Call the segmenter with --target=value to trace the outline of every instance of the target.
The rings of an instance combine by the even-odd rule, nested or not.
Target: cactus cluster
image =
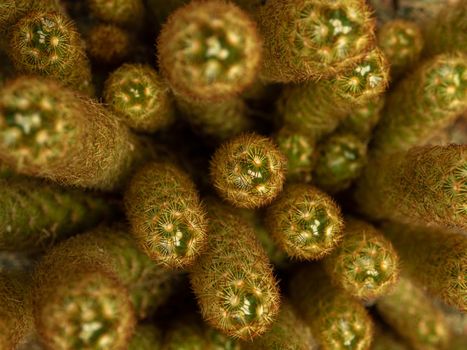
[[[119,63],[129,55],[131,51],[131,38],[128,32],[117,26],[110,24],[99,24],[92,27],[87,35],[87,51],[90,57],[102,64],[112,64]]]

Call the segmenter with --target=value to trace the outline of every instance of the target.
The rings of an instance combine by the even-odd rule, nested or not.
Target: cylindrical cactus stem
[[[383,227],[384,232],[394,245],[402,260],[407,274],[430,294],[441,299],[448,304],[459,309],[463,312],[467,312],[467,291],[465,287],[467,282],[467,241],[465,236],[460,233],[451,232],[444,229],[429,228],[386,223]]]
[[[282,127],[274,138],[280,150],[287,157],[287,173],[286,177],[288,182],[302,182],[309,183],[312,178],[312,171],[314,167],[317,155],[315,140],[306,133],[299,130],[294,130],[287,127]]]
[[[362,57],[352,68],[338,74],[330,79],[308,84],[291,86],[285,90],[278,104],[278,110],[286,125],[307,133],[316,140],[334,130],[342,119],[355,107],[363,105],[382,94],[386,89],[388,82],[388,66],[382,52],[378,49],[374,49]]]
[[[258,19],[260,29],[265,38],[264,61],[261,76],[266,80],[278,82],[296,82],[333,76],[347,70],[360,60],[362,55],[370,48],[374,41],[374,22],[371,16],[369,9],[363,0],[339,0],[331,2],[320,0],[270,0],[259,10]]]
[[[0,179],[0,233],[0,250],[17,251],[40,251],[45,249],[62,239],[90,228],[96,225],[102,220],[110,217],[113,205],[103,197],[72,189],[66,189],[34,179],[12,177],[8,179]]]
[[[372,300],[389,292],[397,281],[399,276],[399,258],[390,241],[385,238],[382,233],[371,225],[365,222],[351,218],[348,218],[345,223],[344,238],[341,243],[329,256],[325,258],[323,264],[326,271],[335,285],[342,288],[354,297],[365,300]]]
[[[214,101],[225,100],[237,95],[254,82],[259,67],[261,55],[261,40],[257,32],[255,24],[245,12],[232,3],[216,0],[207,1],[193,1],[189,4],[178,9],[173,13],[165,24],[158,39],[158,57],[161,71],[176,94],[186,100]]]
[[[378,155],[399,151],[407,150],[414,146],[422,145],[428,141],[431,136],[450,123],[467,108],[467,55],[458,55],[444,54],[435,57],[424,63],[413,73],[402,80],[387,97],[381,121],[376,129],[373,141],[374,153]]]
[[[354,180],[358,178],[367,162],[367,146],[365,141],[363,141],[357,136],[347,132],[339,132],[332,135],[321,142],[318,146],[318,152],[317,161],[313,173],[313,181],[317,186],[330,193],[335,193],[347,189],[351,185]]]
[[[372,159],[358,182],[354,197],[361,211],[374,219],[388,219],[396,221],[409,223],[432,224],[467,229],[467,212],[466,205],[467,193],[466,189],[467,163],[467,145],[449,145],[447,146],[432,146],[416,147],[406,152],[401,152]]]
[[[192,265],[205,247],[207,239],[207,226],[205,212],[194,184],[188,175],[176,166],[169,163],[149,163],[137,172],[132,179],[124,196],[125,207],[132,229],[132,233],[140,246],[151,259],[171,268],[182,268]]]
[[[251,339],[264,333],[270,327],[278,312],[279,306],[279,291],[269,262],[265,252],[256,238],[252,229],[239,216],[232,214],[229,208],[213,200],[208,207],[210,227],[210,237],[207,250],[200,258],[190,273],[191,283],[204,319],[215,328],[232,337],[244,339]]]
[[[321,266],[310,265],[303,268],[292,277],[290,288],[291,298],[293,304],[306,323],[311,329],[312,333],[317,339],[323,350],[345,350],[349,349],[362,350],[369,350],[373,335],[373,321],[361,303],[340,289],[331,284]]]
[[[190,315],[184,315],[185,317],[172,321],[165,335],[163,350],[211,350],[205,336],[202,324],[196,319]]]
[[[8,166],[22,174],[41,177],[69,185],[105,190],[112,190],[122,186],[136,161],[144,157],[141,144],[136,137],[109,112],[91,99],[77,94],[54,81],[36,77],[20,77],[4,86],[0,91],[0,159]]]
[[[137,131],[150,133],[165,128],[173,122],[175,116],[173,103],[169,88],[162,80],[158,73],[150,66],[138,64],[125,64],[109,75],[111,76],[106,80],[103,94],[104,100],[122,120],[125,123],[131,128]]]
[[[291,257],[303,260],[312,260],[319,259],[329,254],[342,239],[343,221],[340,209],[328,195],[312,186],[304,184],[289,184],[268,209],[266,219],[269,229],[278,245]]]
[[[422,350],[449,349],[449,331],[448,326],[441,311],[435,307],[429,298],[424,294],[423,290],[418,287],[407,277],[401,276],[394,289],[388,294],[379,298],[376,304],[377,309],[382,318],[404,338],[414,350]]]
[[[386,22],[378,31],[378,46],[381,48],[389,62],[392,79],[397,79],[402,75],[409,71],[420,58],[424,43],[421,27],[414,22],[398,19]]]
[[[112,23],[117,25],[129,27],[133,29],[141,27],[144,19],[144,13],[145,9],[143,0],[87,0],[90,12],[97,18],[105,22]]]
[[[163,338],[161,330],[155,326],[150,324],[141,324],[136,327],[134,333],[129,344],[128,350],[162,350],[163,348],[162,346]]]
[[[241,135],[226,142],[217,149],[211,161],[210,173],[212,182],[220,195],[234,206],[245,208],[255,208],[269,204],[279,193],[282,189],[285,178],[286,168],[286,159],[271,139],[252,133]]]
[[[0,330],[0,348],[5,350],[16,349],[16,346],[27,336],[32,332],[34,328],[32,314],[32,306],[30,296],[30,276],[26,273],[11,273],[0,270]]]
[[[313,350],[318,348],[316,342],[311,333],[310,327],[301,319],[288,301],[283,301],[277,319],[266,333],[249,342],[246,341],[242,343],[242,350],[269,350],[273,349],[290,350]]]
[[[87,51],[91,59],[95,60],[97,63],[111,65],[120,63],[127,57],[128,57],[132,50],[132,39],[129,32],[115,25],[109,24],[98,24],[90,28],[86,36]]]
[[[8,53],[17,70],[23,73],[46,76],[58,80],[64,84],[84,93],[93,94],[90,65],[84,50],[84,44],[73,22],[58,12],[35,11],[29,13],[19,21],[8,31],[10,36]]]

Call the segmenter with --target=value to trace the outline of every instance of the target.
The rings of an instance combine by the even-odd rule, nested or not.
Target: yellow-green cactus
[[[97,24],[90,29],[86,37],[87,51],[92,59],[101,64],[106,64],[110,65],[119,63],[125,59],[131,53],[132,49],[131,37],[129,32],[115,25],[109,24]]]
[[[135,29],[140,27],[143,21],[145,8],[144,7],[144,0],[87,0],[90,12],[97,18],[103,21]]]
[[[154,326],[150,324],[141,324],[136,327],[128,348],[128,350],[163,350],[162,343],[163,336],[161,330]]]

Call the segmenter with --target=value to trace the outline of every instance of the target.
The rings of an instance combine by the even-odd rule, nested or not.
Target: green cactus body
[[[316,140],[327,134],[331,133],[338,125],[341,120],[355,107],[363,105],[380,95],[385,91],[388,81],[388,67],[382,52],[378,49],[374,49],[363,56],[353,68],[341,73],[330,79],[304,85],[289,86],[284,92],[278,104],[278,110],[286,125],[297,130],[301,130]]]
[[[287,185],[276,201],[268,208],[267,217],[267,224],[276,242],[290,257],[302,260],[310,260],[319,259],[329,254],[342,239],[343,221],[339,207],[334,202],[331,197],[310,185],[300,184]]]
[[[21,77],[4,86],[0,91],[0,159],[9,167],[22,174],[41,177],[69,185],[106,190],[112,190],[122,185],[135,162],[143,157],[140,143],[113,115],[93,101],[72,91],[53,81],[32,77]]]
[[[0,180],[0,250],[19,251],[25,251],[42,250],[52,245],[57,241],[96,225],[103,219],[110,217],[112,205],[103,198],[87,193],[75,190],[62,188],[32,179],[9,178]]]
[[[241,346],[239,341],[222,333],[215,329],[211,327],[205,327],[205,336],[207,343],[207,348],[204,349],[213,350],[245,350]]]
[[[106,81],[103,95],[106,103],[109,104],[116,114],[131,128],[137,131],[144,132],[153,132],[165,128],[174,121],[174,108],[168,86],[162,80],[156,71],[149,66],[137,64],[125,64],[112,73]]]
[[[250,133],[241,135],[224,143],[215,153],[211,161],[211,179],[219,194],[225,199],[235,206],[246,208],[255,208],[269,204],[278,194],[282,189],[285,178],[286,166],[286,158],[269,138]]]
[[[385,23],[378,31],[378,45],[382,50],[387,58],[390,65],[391,75],[392,79],[396,79],[408,71],[419,60],[424,44],[423,38],[420,26],[413,22],[397,19]]]
[[[177,320],[171,324],[165,336],[164,345],[163,350],[211,350],[205,336],[203,327],[199,322],[195,322],[192,318],[188,317],[187,319],[183,319]]]
[[[299,317],[296,313],[291,304],[283,302],[277,319],[273,324],[270,330],[261,336],[255,339],[251,342],[242,342],[242,350],[310,350],[317,349],[317,345],[312,335],[309,327]]]
[[[391,240],[400,256],[407,274],[430,294],[441,299],[448,304],[464,312],[467,312],[467,244],[466,237],[460,233],[449,232],[445,229],[429,228],[386,223],[383,227],[385,235]]]
[[[129,345],[128,350],[162,350],[162,333],[159,329],[152,325],[148,324],[142,324],[137,326],[134,333]]]
[[[290,287],[292,302],[306,323],[311,328],[312,334],[316,336],[323,350],[362,350],[369,349],[373,335],[373,322],[364,307],[356,300],[341,290],[336,288],[331,284],[323,270],[318,266],[311,265],[302,269],[293,276]]]
[[[379,313],[388,324],[393,328],[416,350],[432,350],[449,349],[449,330],[445,319],[441,311],[434,306],[429,298],[409,279],[403,276],[396,285],[390,294],[383,296],[377,301],[376,306]]]
[[[201,204],[195,185],[190,178],[177,167],[169,163],[150,163],[138,171],[131,181],[124,197],[126,212],[132,227],[132,232],[140,246],[150,258],[170,268],[182,268],[193,264],[205,246],[207,238],[207,226],[204,209]]]
[[[447,54],[437,56],[424,63],[412,74],[404,78],[387,97],[381,121],[376,129],[373,144],[375,155],[386,154],[397,151],[405,151],[412,147],[424,144],[437,132],[442,128],[448,125],[467,108],[467,55],[451,55]]]
[[[396,221],[410,223],[419,223],[423,225],[433,224],[464,229],[467,228],[467,184],[466,180],[467,172],[467,145],[449,145],[447,146],[432,146],[416,147],[405,153],[401,152],[373,159],[365,170],[358,182],[354,197],[361,211],[374,219],[390,219]]]
[[[374,42],[374,22],[364,1],[358,0],[340,0],[331,2],[323,0],[269,0],[259,11],[258,15],[259,27],[265,39],[264,62],[261,74],[265,80],[280,82],[295,82],[333,76],[347,70],[360,60],[362,56]]]
[[[97,24],[91,28],[86,36],[87,51],[92,59],[99,63],[108,65],[117,64],[123,61],[127,57],[128,57],[132,50],[132,46],[130,33],[119,27],[111,24]]]
[[[55,12],[38,11],[29,13],[19,21],[10,30],[10,39],[8,53],[17,70],[23,73],[41,75],[58,80],[66,85],[88,94],[93,95],[90,66],[84,51],[84,44],[74,24],[62,14]]]
[[[167,79],[175,93],[185,100],[216,101],[225,100],[237,95],[254,82],[259,67],[261,55],[261,40],[257,32],[255,23],[250,19],[246,13],[233,4],[215,0],[201,2],[195,1],[176,10],[166,22],[158,39],[158,58],[162,73]]]
[[[337,286],[341,287],[350,294],[360,299],[367,300],[371,300],[389,292],[397,281],[399,276],[399,258],[391,243],[375,228],[371,225],[362,221],[350,218],[346,221],[343,241],[324,262],[324,267],[330,276],[333,283]]]
[[[276,141],[280,150],[287,157],[287,180],[293,182],[303,182],[308,183],[311,181],[312,177],[311,173],[314,167],[317,155],[315,141],[305,133],[293,130],[285,127],[281,129],[275,137],[275,141]]]
[[[139,28],[142,24],[144,17],[144,5],[143,0],[87,0],[90,11],[95,17],[103,21],[123,26],[131,27],[132,29]]]
[[[337,133],[332,135],[318,145],[318,157],[314,171],[313,182],[319,187],[331,193],[335,193],[348,188],[355,179],[359,177],[367,161],[367,150],[366,143],[360,139],[355,135],[348,133]]]
[[[207,251],[200,258],[190,273],[191,284],[201,310],[202,316],[210,325],[228,335],[236,338],[249,339],[264,333],[270,327],[276,316],[279,308],[279,291],[265,252],[255,237],[253,230],[236,215],[231,214],[231,209],[213,201],[209,206],[210,234]]]

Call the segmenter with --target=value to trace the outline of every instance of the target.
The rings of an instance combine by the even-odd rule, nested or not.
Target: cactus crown
[[[132,42],[131,41],[130,33],[115,25],[109,24],[97,24],[91,28],[87,37],[87,50],[90,56],[98,62],[105,64],[111,64],[120,63],[131,51]]]
[[[459,217],[467,217],[467,162],[461,160],[453,170],[449,174],[446,178],[441,185],[445,193],[447,193]]]
[[[273,200],[282,189],[285,176],[286,160],[275,144],[270,139],[254,134],[244,134],[225,143],[216,151],[211,161],[211,177],[214,185],[222,197],[223,197],[234,205],[239,207],[254,208],[267,204]]]
[[[163,73],[176,93],[180,94],[183,98],[197,100],[216,100],[228,98],[241,92],[254,81],[261,57],[261,41],[257,33],[254,22],[241,10],[233,4],[214,0],[202,2],[193,2],[175,11],[164,26],[158,41],[159,64]]]

